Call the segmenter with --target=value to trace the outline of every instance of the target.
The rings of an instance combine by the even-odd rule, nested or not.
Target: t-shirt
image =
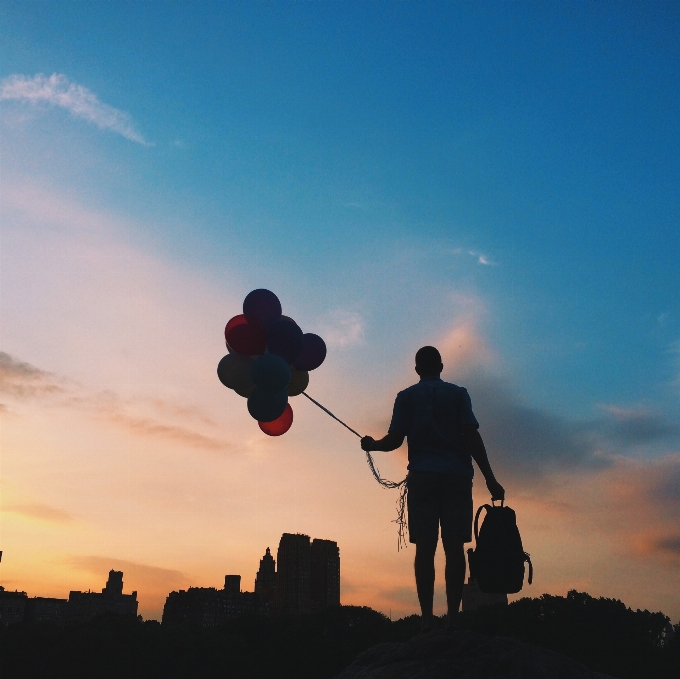
[[[479,426],[472,410],[470,397],[466,389],[444,381],[437,377],[423,378],[416,384],[400,392],[396,398],[389,432],[408,437],[408,470],[427,471],[456,474],[472,478],[474,473],[470,452],[463,436],[463,425]]]

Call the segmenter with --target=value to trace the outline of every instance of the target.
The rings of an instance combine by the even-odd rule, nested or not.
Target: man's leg
[[[446,582],[446,590],[448,610],[448,626],[454,626],[460,606],[466,570],[466,564],[464,548],[464,542],[459,540],[451,539],[446,540],[442,539],[443,544],[446,557],[445,576]]]
[[[431,541],[419,540],[416,544],[416,552],[414,566],[417,591],[422,613],[422,624],[424,630],[431,629],[433,625],[433,602],[435,575],[434,559],[437,546],[437,540]]]

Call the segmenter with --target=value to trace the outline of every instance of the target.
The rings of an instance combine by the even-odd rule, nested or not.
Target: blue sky
[[[478,348],[455,364],[462,381],[482,365],[482,411],[498,414],[487,375],[513,404],[587,436],[599,431],[597,451],[634,460],[677,456],[680,371],[680,244],[679,9],[677,3],[576,2],[572,3],[491,2],[53,3],[5,2],[0,10],[0,75],[6,88],[13,76],[25,85],[58,73],[58,88],[83,87],[63,105],[4,92],[2,174],[16,196],[26,187],[114,219],[116,241],[239,298],[258,286],[276,290],[294,317],[306,318],[337,337],[324,387],[336,410],[362,395],[371,402],[376,422],[345,406],[377,435],[389,412],[394,391],[408,383],[413,352],[422,344],[439,342],[455,326]],[[3,348],[9,355],[54,373],[85,376],[92,366],[41,340],[31,324],[20,274],[3,282]],[[89,119],[73,107],[78,97],[97,97]],[[224,317],[214,317],[215,334],[236,310],[225,301]],[[33,228],[8,209],[4,224]],[[13,237],[8,237],[4,256],[12,257]]]
[[[22,4],[5,4],[3,61],[5,73],[62,73],[131,115],[137,129],[156,146],[146,149],[115,137],[86,140],[110,159],[97,167],[67,169],[72,183],[104,205],[154,218],[159,246],[219,270],[225,251],[242,253],[254,270],[254,285],[279,261],[309,286],[325,286],[352,298],[370,296],[370,274],[352,286],[346,273],[394,248],[405,252],[462,248],[485,254],[498,267],[464,273],[470,284],[491,297],[501,318],[495,339],[518,361],[521,379],[533,397],[552,400],[558,380],[561,408],[587,400],[663,398],[656,385],[670,379],[675,368],[667,347],[678,337],[678,104],[678,9],[671,3],[648,6],[579,3],[563,7],[526,3],[498,3],[479,8],[467,3],[215,3],[197,8],[186,3]],[[433,288],[457,282],[459,265],[447,257],[425,257]],[[193,233],[172,231],[177,213],[192,223]]]

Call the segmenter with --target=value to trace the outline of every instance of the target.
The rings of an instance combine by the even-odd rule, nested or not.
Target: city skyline
[[[299,533],[283,533],[279,542],[276,561],[272,557],[268,546],[260,562],[251,591],[241,589],[242,575],[226,573],[222,590],[209,585],[193,586],[186,590],[172,591],[167,594],[163,610],[163,622],[193,621],[204,626],[210,626],[241,615],[269,615],[277,612],[303,614],[329,606],[340,606],[340,549],[335,541],[310,537]],[[105,587],[99,592],[71,590],[67,599],[55,597],[28,596],[28,592],[17,589],[7,591],[0,585],[0,626],[23,620],[57,622],[62,623],[87,620],[103,613],[138,614],[137,590],[128,595],[123,593],[123,572],[110,569]]]
[[[65,624],[88,621],[95,617],[107,614],[124,615],[136,617],[138,609],[137,592],[124,593],[123,572],[112,569],[108,571],[108,578],[104,587],[99,592],[88,589],[87,591],[70,590],[68,598],[29,596],[27,592],[19,590],[9,591],[0,586],[0,627],[5,627],[10,624],[23,621]]]
[[[256,576],[252,592],[241,589],[241,575],[225,575],[222,591],[212,587],[194,587],[169,593],[164,607],[162,622],[171,624],[191,622],[206,626],[213,626],[242,615],[268,615],[285,614],[303,615],[328,607],[341,606],[340,560],[338,544],[333,541],[315,538],[310,544],[310,537],[299,533],[284,533],[280,538],[276,562],[267,547]]]
[[[67,3],[6,0],[0,8],[1,219],[0,280],[0,550],[0,584],[50,597],[77,587],[100,589],[102,571],[123,571],[145,617],[160,618],[167,592],[220,581],[227,571],[253,580],[264,545],[288,530],[331,536],[343,547],[343,601],[402,616],[419,610],[413,582],[413,548],[397,551],[395,493],[375,484],[356,437],[300,396],[291,398],[294,424],[282,438],[268,438],[247,413],[243,399],[220,384],[214,370],[225,353],[223,327],[252,289],[274,289],[291,317],[327,340],[328,358],[314,373],[309,394],[363,435],[384,435],[396,393],[414,383],[413,355],[424,344],[442,350],[445,378],[467,388],[494,471],[505,488],[536,572],[528,597],[577,589],[680,618],[680,202],[679,123],[680,7],[677,3],[422,3],[340,1],[336,3],[166,2]],[[398,482],[406,474],[406,448],[374,456],[382,476]],[[490,499],[478,473],[473,488],[475,508]],[[435,613],[445,608],[443,578],[437,577]]]

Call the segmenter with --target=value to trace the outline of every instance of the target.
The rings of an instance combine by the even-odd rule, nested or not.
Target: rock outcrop
[[[578,662],[558,653],[542,649],[504,637],[489,637],[475,632],[437,630],[414,637],[409,642],[379,644],[362,653],[335,679],[613,679],[606,675],[592,671]]]

